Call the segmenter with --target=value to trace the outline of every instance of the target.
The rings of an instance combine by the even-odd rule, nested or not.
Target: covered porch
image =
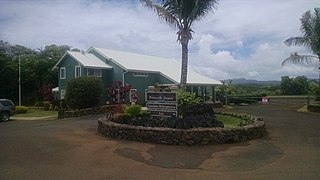
[[[217,101],[216,94],[216,90],[215,90],[218,85],[206,84],[187,84],[187,88],[185,89],[189,92],[197,94],[196,95],[200,97],[205,101],[210,101],[215,102]]]

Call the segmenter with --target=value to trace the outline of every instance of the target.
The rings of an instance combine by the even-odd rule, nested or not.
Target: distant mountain
[[[241,84],[247,84],[262,85],[280,85],[281,81],[275,81],[277,80],[269,81],[261,81],[250,79],[241,78],[239,79],[232,79],[232,84],[238,85]],[[230,81],[228,80],[222,80],[227,83]]]

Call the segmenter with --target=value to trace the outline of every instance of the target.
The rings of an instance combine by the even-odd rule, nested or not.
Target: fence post
[[[226,93],[225,96],[225,105],[228,105],[228,97]]]

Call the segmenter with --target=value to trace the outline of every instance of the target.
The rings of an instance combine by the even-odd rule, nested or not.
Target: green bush
[[[189,92],[181,90],[180,90],[178,91],[177,92],[178,108],[180,109],[184,109],[185,107],[189,105],[193,105],[198,104],[202,102],[202,99],[199,97],[194,93]]]
[[[96,77],[90,76],[81,76],[83,77],[76,78],[68,82],[66,92],[66,103],[70,108],[75,109],[81,109],[94,107],[100,105],[101,99],[103,92],[103,84],[101,79]]]
[[[139,117],[143,118],[148,117],[150,117],[150,112],[146,111],[142,111],[139,113]]]
[[[53,105],[48,101],[43,101],[43,104],[42,102],[44,110],[46,111],[50,109],[51,108],[49,107]]]
[[[320,101],[320,90],[318,87],[317,91],[316,89],[314,95],[315,93],[315,101]]]
[[[118,117],[119,120],[122,121],[126,121],[130,119],[131,117],[132,116],[128,113],[116,113],[115,116]]]
[[[258,94],[260,95],[250,95],[244,96],[246,95],[242,96],[228,96],[228,103],[233,103],[238,105],[239,104],[244,103],[253,104],[251,103],[256,103],[262,100],[262,96],[266,96],[266,94],[262,95]]]
[[[127,113],[131,115],[133,117],[137,116],[137,115],[141,114],[142,110],[142,107],[139,105],[132,105],[125,107],[125,113]]]
[[[15,109],[15,113],[18,114],[23,114],[27,113],[28,109],[28,107],[24,106],[16,106]]]
[[[187,105],[197,104],[203,102],[201,101],[203,100],[194,93],[188,92],[186,91],[181,90],[177,91],[178,106],[182,106]]]
[[[36,101],[35,104],[36,107],[43,107],[43,101]]]

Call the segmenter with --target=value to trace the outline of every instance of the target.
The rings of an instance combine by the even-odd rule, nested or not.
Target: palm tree
[[[309,11],[305,12],[300,20],[301,21],[301,25],[300,29],[302,33],[302,37],[292,37],[284,41],[284,42],[287,46],[291,46],[295,45],[300,46],[304,46],[308,48],[314,55],[300,55],[296,52],[294,53],[289,57],[282,62],[282,65],[285,65],[289,63],[296,63],[294,64],[304,63],[308,64],[317,59],[319,60],[319,71],[320,69],[320,8],[314,8],[314,12],[312,13]],[[319,72],[319,89],[320,87],[320,70]]]
[[[196,21],[200,21],[204,16],[217,7],[218,3],[218,0],[158,0],[155,2],[151,0],[140,0],[145,6],[155,11],[159,17],[161,19],[178,31],[177,34],[178,36],[177,41],[181,43],[182,49],[182,60],[181,71],[180,88],[185,89],[187,81],[188,57],[188,44],[192,37],[193,30],[191,28],[192,24]]]

